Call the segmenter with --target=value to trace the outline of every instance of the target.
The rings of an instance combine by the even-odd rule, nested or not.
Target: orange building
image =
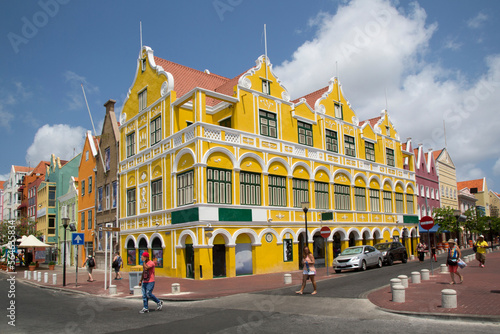
[[[98,151],[99,139],[93,136],[90,131],[88,131],[86,137],[80,162],[78,178],[79,182],[78,205],[79,232],[84,233],[84,246],[80,246],[79,254],[83,254],[81,261],[82,265],[86,258],[90,254],[94,254],[94,244],[95,234],[94,230],[95,226],[94,222],[95,218],[95,179],[96,157]]]

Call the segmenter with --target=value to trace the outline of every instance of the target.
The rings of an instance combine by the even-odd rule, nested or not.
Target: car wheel
[[[335,269],[336,274],[337,273],[341,273],[341,270]]]
[[[407,263],[408,259],[407,254],[404,254],[403,256],[402,263]]]
[[[361,271],[365,271],[367,268],[366,262],[363,260],[360,268]]]
[[[379,258],[378,261],[378,266],[377,264],[378,268],[381,268],[383,264],[383,262],[381,258]]]
[[[393,264],[394,260],[393,256],[391,255],[390,255],[387,260],[387,264],[390,266]]]

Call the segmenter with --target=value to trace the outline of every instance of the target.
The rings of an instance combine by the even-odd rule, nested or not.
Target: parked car
[[[382,253],[372,246],[366,245],[361,246],[356,246],[350,247],[341,252],[339,256],[334,259],[333,264],[334,269],[336,273],[340,273],[343,270],[347,269],[366,270],[370,266],[375,266],[382,267],[383,262],[383,258]]]
[[[374,246],[377,249],[383,254],[384,263],[388,265],[392,265],[394,261],[402,261],[402,263],[407,263],[408,258],[407,251],[405,247],[402,243],[398,242],[388,242],[384,243],[379,243]]]

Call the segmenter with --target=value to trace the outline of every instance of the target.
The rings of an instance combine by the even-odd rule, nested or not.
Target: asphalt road
[[[67,333],[71,334],[88,333],[302,333],[390,333],[401,332],[403,327],[405,333],[445,333],[453,326],[453,333],[500,333],[500,324],[463,322],[456,319],[447,321],[443,320],[422,319],[383,312],[361,296],[379,282],[387,285],[387,277],[416,270],[419,264],[408,264],[369,270],[365,272],[341,274],[339,278],[322,282],[319,288],[321,295],[314,296],[308,295],[299,296],[293,293],[293,288],[275,290],[270,292],[254,294],[243,294],[197,302],[174,302],[166,303],[162,311],[153,311],[148,314],[138,314],[143,302],[139,299],[110,298],[60,292],[56,290],[42,288],[19,282],[12,286],[6,279],[6,275],[0,275],[0,309],[4,311],[0,316],[0,333]],[[13,299],[15,303],[15,327],[9,325],[9,312],[7,308]],[[15,293],[15,297],[6,297],[13,288]],[[359,283],[365,287],[358,288]]]
[[[369,268],[366,272],[361,272],[352,270],[342,271],[339,275],[330,269],[330,275],[336,279],[325,280],[317,282],[318,293],[321,297],[340,298],[365,298],[368,293],[373,290],[389,284],[391,279],[401,275],[407,275],[410,279],[412,271],[419,271],[422,269],[431,269],[431,261],[427,257],[423,264],[418,261],[410,261],[404,264],[399,261],[390,266],[384,266],[381,268]],[[438,257],[438,262],[432,262],[432,265],[435,272],[439,272],[441,264],[445,264],[446,260],[446,254],[443,254]],[[287,295],[291,293],[291,289],[288,287],[270,292],[259,292],[259,294],[265,294],[270,293],[283,295]],[[305,297],[313,291],[311,283],[308,281],[305,291]],[[463,251],[462,256],[472,254],[472,250]]]

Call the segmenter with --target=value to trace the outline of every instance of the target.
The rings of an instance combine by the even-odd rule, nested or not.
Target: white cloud
[[[35,135],[33,142],[27,151],[26,158],[26,163],[33,166],[42,160],[49,161],[52,154],[64,160],[69,160],[81,152],[84,143],[86,130],[81,127],[73,127],[63,124],[52,125],[45,125],[40,128]]]
[[[493,174],[497,176],[500,176],[500,157],[496,162],[492,169],[493,169]]]
[[[460,50],[463,44],[464,43],[461,43],[457,42],[455,38],[450,38],[445,41],[444,46],[445,49],[449,49],[455,51]]]
[[[428,23],[425,11],[416,4],[408,12],[392,7],[392,2],[384,0],[355,0],[342,7],[333,15],[321,13],[318,20],[312,20],[317,26],[317,32],[314,39],[306,42],[297,49],[290,60],[276,66],[275,71],[290,92],[293,99],[297,98],[327,85],[330,78],[336,75],[335,62],[338,61],[343,92],[350,101],[360,120],[376,117],[386,105],[385,94],[387,89],[389,113],[402,139],[412,136],[414,144],[423,143],[426,148],[440,149],[445,146],[443,120],[446,124],[447,148],[461,176],[481,176],[477,165],[495,155],[500,155],[500,133],[492,120],[499,120],[496,110],[500,102],[500,55],[493,55],[485,59],[488,71],[473,78],[467,78],[462,73],[445,68],[439,64],[426,62],[424,56],[432,51],[428,45],[438,25]],[[466,165],[471,161],[476,161],[475,165]]]
[[[487,15],[481,12],[479,12],[476,16],[468,20],[467,23],[468,27],[474,29],[481,27],[484,22],[487,21],[488,17]]]
[[[25,100],[31,97],[32,93],[25,89],[25,88],[21,82],[14,82],[7,87],[2,87],[0,90],[0,127],[10,131],[11,127],[11,123],[14,119],[13,106],[17,105],[21,101]]]
[[[0,181],[5,181],[9,179],[10,175],[10,173],[6,173],[8,174],[0,174]]]
[[[69,88],[66,94],[66,100],[68,108],[71,110],[86,108],[84,97],[82,89],[82,84],[87,96],[99,92],[99,88],[88,82],[85,77],[79,75],[72,71],[67,71],[63,73],[65,81],[69,84]]]

